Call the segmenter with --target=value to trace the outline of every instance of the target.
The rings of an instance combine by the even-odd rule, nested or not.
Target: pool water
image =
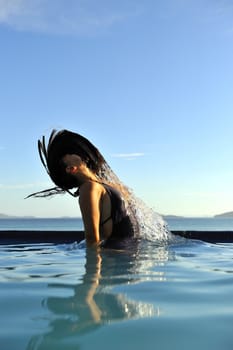
[[[93,250],[87,250],[80,244],[60,245],[46,244],[24,245],[0,245],[0,349],[5,350],[48,350],[108,349],[147,350],[158,349],[233,350],[233,244],[213,244],[181,239],[168,244],[161,244],[150,242],[143,242],[128,251],[103,250],[97,253]]]

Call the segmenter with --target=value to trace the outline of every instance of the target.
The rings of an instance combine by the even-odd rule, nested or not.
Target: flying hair
[[[73,196],[77,196],[79,194],[77,180],[65,171],[65,166],[61,159],[67,154],[77,154],[85,162],[87,166],[97,177],[102,182],[107,182],[115,185],[119,185],[119,180],[111,169],[98,149],[87,139],[81,135],[67,130],[60,130],[62,131],[53,130],[51,133],[47,143],[44,135],[38,142],[38,150],[40,159],[46,171],[56,186],[55,187],[40,191],[29,195],[27,198],[32,197],[47,197],[59,194],[69,193]],[[77,189],[74,193],[70,191],[73,187]]]

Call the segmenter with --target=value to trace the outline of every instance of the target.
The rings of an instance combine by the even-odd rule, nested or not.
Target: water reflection
[[[166,279],[162,272],[156,270],[155,266],[164,264],[168,259],[169,254],[166,247],[149,247],[145,250],[138,248],[130,252],[118,252],[109,250],[101,251],[87,250],[86,255],[86,259],[85,272],[79,284],[71,286],[70,284],[50,283],[48,286],[52,295],[51,290],[55,291],[54,295],[62,295],[56,292],[60,289],[72,290],[72,295],[67,297],[59,296],[52,296],[43,301],[43,306],[50,311],[48,332],[39,336],[33,337],[28,345],[27,350],[59,348],[60,341],[69,343],[70,337],[72,344],[75,340],[75,349],[78,349],[75,337],[91,332],[106,324],[119,321],[141,318],[159,316],[159,308],[154,304],[130,299],[124,289],[133,284],[155,279],[159,281]]]

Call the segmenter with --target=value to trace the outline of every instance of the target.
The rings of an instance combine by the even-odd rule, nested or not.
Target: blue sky
[[[0,213],[17,215],[54,216],[66,215],[79,216],[78,203],[67,195],[51,199],[23,199],[27,194],[44,189],[52,185],[39,160],[37,152],[37,140],[42,135],[48,135],[53,128],[66,128],[83,134],[98,147],[121,180],[134,190],[135,194],[160,213],[190,216],[207,216],[233,210],[233,65],[233,3],[229,0],[116,0],[0,0],[0,37],[1,47],[0,64],[1,74],[0,97],[0,157],[1,161],[0,184]]]

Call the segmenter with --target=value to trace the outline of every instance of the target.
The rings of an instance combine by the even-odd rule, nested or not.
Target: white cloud
[[[219,30],[223,31],[223,33],[227,34],[231,34],[232,25],[233,5],[232,0],[212,0],[209,4],[208,2],[204,3],[200,1],[201,5],[200,7],[199,5],[199,10],[197,13],[199,21],[204,24],[213,26]]]
[[[21,12],[22,0],[0,0],[0,21],[3,22],[7,21],[10,17],[11,16],[15,15],[20,12]]]
[[[13,184],[0,184],[0,190],[14,190],[31,189],[35,189],[39,187],[43,188],[41,189],[45,188],[54,187],[50,184],[52,183],[42,183],[36,182],[38,183],[31,183]]]
[[[136,152],[134,153],[123,153],[113,154],[112,157],[117,158],[124,158],[128,160],[130,160],[135,159],[135,158],[144,156],[145,154],[141,152]]]
[[[4,24],[18,30],[42,32],[60,34],[73,34],[78,35],[95,33],[99,29],[108,27],[118,22],[124,21],[127,18],[138,14],[137,1],[130,0],[126,3],[122,0],[115,1],[100,0],[96,1],[92,0],[58,0],[54,1],[50,0],[0,0],[0,23]]]

